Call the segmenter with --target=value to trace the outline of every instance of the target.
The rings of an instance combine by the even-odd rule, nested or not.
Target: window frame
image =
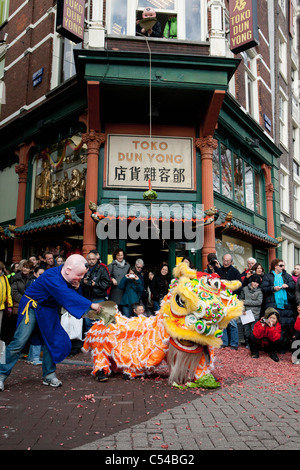
[[[122,0],[127,2],[126,30],[126,34],[114,34],[112,31],[111,16],[112,6],[111,2],[107,2],[106,7],[106,19],[105,17],[107,31],[108,36],[136,37],[136,13],[143,10],[143,8],[138,8],[138,0]],[[192,40],[186,38],[186,0],[174,0],[175,6],[175,14],[177,14],[177,40],[185,40],[192,43]],[[203,42],[207,40],[207,0],[200,1],[200,18],[201,38],[195,42]],[[166,14],[170,13],[170,10],[156,9],[157,13],[162,13]],[[164,40],[174,41],[174,39],[168,39],[164,38]],[[152,40],[154,39],[148,36],[147,40]]]
[[[214,180],[214,191],[223,197],[232,201],[239,206],[254,213],[258,213],[259,215],[264,216],[264,206],[262,197],[263,193],[263,183],[262,174],[252,162],[250,157],[244,154],[237,148],[231,145],[224,139],[218,139],[218,146],[213,156],[213,162],[214,168],[218,169],[218,181]],[[243,203],[241,203],[237,200],[236,193],[236,188],[234,174],[234,156],[241,160],[243,175],[242,173],[243,193]],[[224,179],[223,172],[222,155],[226,153],[226,152],[230,152],[230,160],[231,166],[230,170],[231,176],[231,180],[229,183],[229,194],[224,194]],[[246,167],[251,168],[252,170],[252,196],[250,200],[246,195],[250,193],[246,189]],[[256,188],[256,177],[259,177],[259,201],[257,201]],[[219,161],[218,163],[216,157],[218,153]],[[259,204],[259,212],[257,209],[257,204]],[[227,153],[226,157],[228,157],[228,153]]]

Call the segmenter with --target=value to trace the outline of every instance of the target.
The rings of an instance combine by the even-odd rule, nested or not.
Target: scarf
[[[287,302],[287,294],[285,289],[280,289],[274,293],[275,301],[277,308],[282,309],[284,309],[284,306]],[[274,275],[274,286],[282,286],[283,282],[282,273],[276,274],[275,271],[271,271]]]
[[[124,258],[122,262],[120,262],[116,260],[115,259],[116,264],[117,264],[122,267],[124,267],[126,262]]]

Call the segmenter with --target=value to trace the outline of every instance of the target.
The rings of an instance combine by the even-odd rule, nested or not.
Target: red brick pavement
[[[5,383],[5,390],[0,393],[0,450],[66,450],[75,448],[144,421],[166,410],[189,400],[190,391],[181,391],[171,388],[167,382],[167,371],[165,367],[160,369],[160,375],[154,375],[150,378],[131,380],[123,380],[119,373],[103,383],[97,382],[91,375],[91,369],[90,365],[66,364],[57,365],[57,375],[63,383],[62,387],[55,389],[42,385],[41,367],[30,365],[23,361],[19,361]],[[74,357],[74,362],[80,359],[81,354]]]

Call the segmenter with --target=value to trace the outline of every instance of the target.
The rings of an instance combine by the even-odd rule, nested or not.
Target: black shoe
[[[251,356],[253,358],[259,358],[259,354],[257,351],[256,353],[252,353]]]
[[[278,362],[279,360],[279,359],[276,353],[274,352],[273,351],[270,355],[270,357],[273,361]]]
[[[108,380],[108,378],[104,371],[102,370],[98,370],[96,373],[96,380],[100,382],[103,382]]]

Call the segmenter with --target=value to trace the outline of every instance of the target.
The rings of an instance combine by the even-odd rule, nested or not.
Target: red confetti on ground
[[[292,355],[290,351],[283,354],[278,354],[279,362],[273,361],[265,351],[260,351],[260,355],[258,359],[252,358],[249,350],[241,345],[237,351],[230,348],[222,348],[215,351],[215,367],[212,373],[218,382],[220,382],[222,387],[236,383],[238,387],[243,387],[243,380],[253,377],[263,377],[266,381],[275,385],[282,390],[287,385],[293,385],[299,387],[300,377],[300,366],[292,364]]]

